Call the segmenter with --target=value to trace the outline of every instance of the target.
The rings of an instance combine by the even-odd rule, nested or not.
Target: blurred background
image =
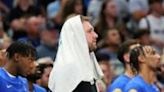
[[[117,58],[117,54],[118,48],[120,44],[129,39],[136,39],[140,44],[153,46],[160,54],[162,58],[161,61],[161,66],[159,67],[159,71],[157,71],[157,84],[161,90],[164,89],[164,26],[164,0],[0,0],[0,61],[0,65],[3,66],[7,61],[5,58],[5,49],[13,42],[18,40],[28,42],[32,44],[37,50],[37,63],[36,67],[39,73],[33,73],[40,76],[35,78],[33,77],[29,77],[29,80],[47,89],[48,90],[47,86],[49,74],[53,66],[53,62],[55,62],[56,52],[57,52],[59,35],[63,24],[69,15],[74,14],[79,14],[89,16],[91,20],[92,25],[94,26],[95,30],[99,36],[97,44],[99,46],[95,52],[99,63],[102,69],[104,74],[104,78],[98,82],[99,87],[101,90],[101,92],[105,92],[106,89],[117,76],[123,73],[124,69],[122,64]]]

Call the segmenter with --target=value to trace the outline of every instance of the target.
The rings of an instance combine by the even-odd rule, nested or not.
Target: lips
[[[98,40],[94,40],[92,41],[96,43],[97,41]]]
[[[92,43],[96,44],[98,42],[95,41]]]

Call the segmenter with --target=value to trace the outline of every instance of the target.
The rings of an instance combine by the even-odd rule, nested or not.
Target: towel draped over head
[[[81,15],[78,15],[71,18],[66,21],[62,28],[61,35],[60,33],[59,45],[57,54],[56,59],[54,63],[54,66],[50,74],[48,87],[54,92],[72,92],[77,86],[81,81],[89,81],[94,79],[98,79],[102,78],[103,74],[98,64],[94,54],[93,52],[89,53],[89,50],[85,34],[80,16]]]

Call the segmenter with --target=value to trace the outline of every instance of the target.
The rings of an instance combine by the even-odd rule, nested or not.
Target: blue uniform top
[[[121,75],[117,78],[116,78],[112,84],[108,87],[108,91],[106,92],[123,92],[124,89],[126,85],[131,79],[131,78],[123,74],[124,75]]]
[[[146,82],[144,80],[141,76],[137,75],[139,76],[134,77],[126,86],[124,92],[160,92],[158,88],[153,84],[149,84]]]
[[[14,76],[8,73],[4,68],[0,68],[0,92],[29,92],[28,89],[27,84],[27,80],[25,78],[18,76]]]
[[[34,88],[33,92],[47,92],[46,89],[45,89],[42,87],[36,84],[33,84]]]

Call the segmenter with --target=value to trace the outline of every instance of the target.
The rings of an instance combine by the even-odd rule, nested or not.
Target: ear
[[[124,54],[123,59],[124,57],[125,63],[130,63],[130,57],[129,53],[125,53],[127,54]]]
[[[142,55],[141,54],[138,58],[139,62],[143,63],[144,61],[145,63],[145,57]]]
[[[18,62],[20,59],[20,55],[16,53],[15,53],[13,57],[13,61],[16,62]]]

